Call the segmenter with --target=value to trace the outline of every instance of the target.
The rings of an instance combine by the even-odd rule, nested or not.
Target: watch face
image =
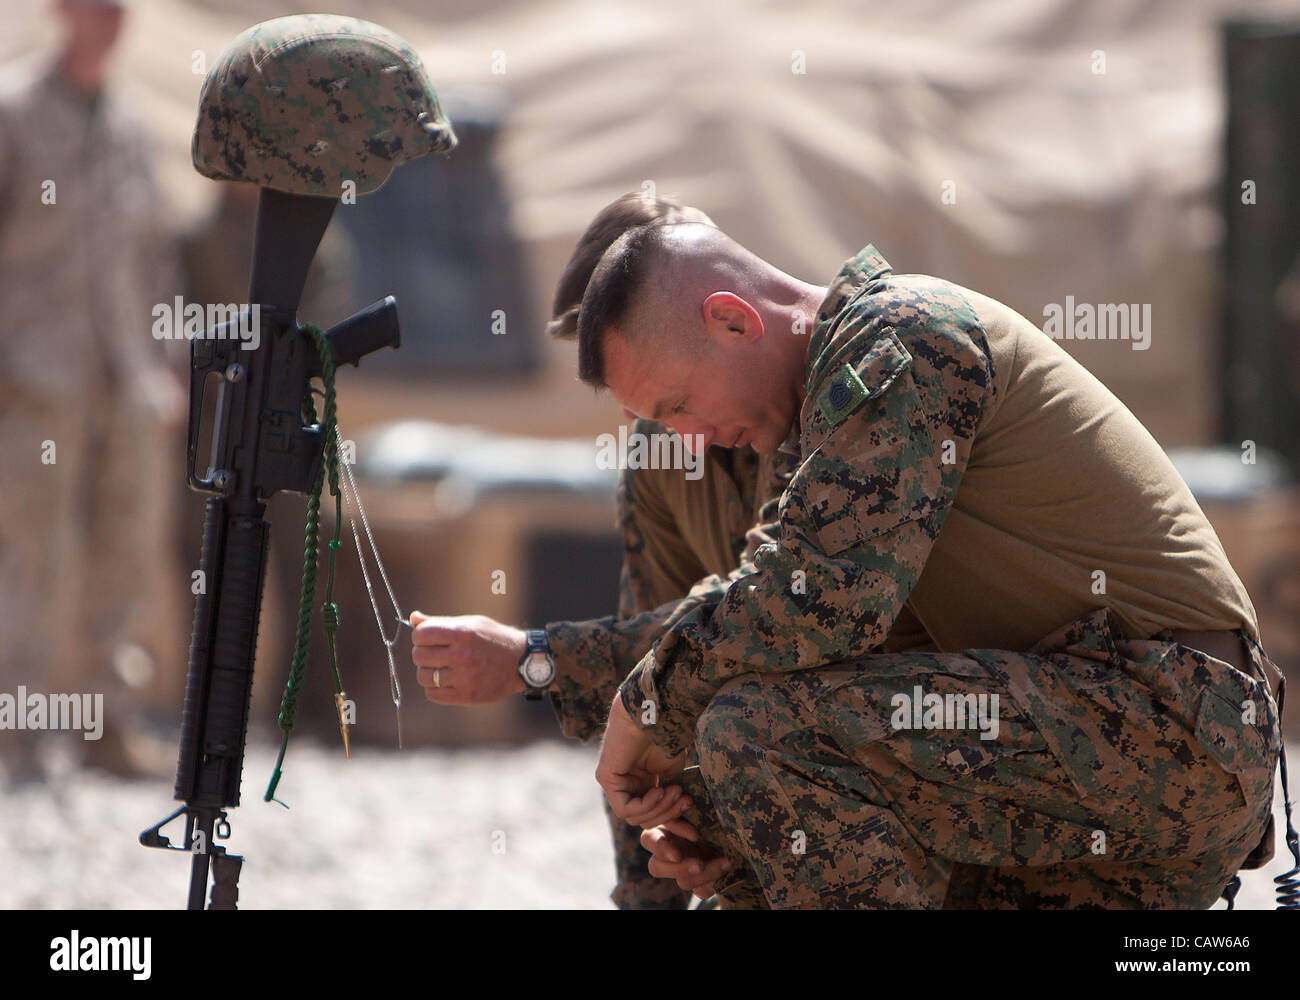
[[[544,653],[534,653],[529,655],[524,664],[523,671],[527,683],[539,687],[547,685],[553,680],[554,672],[554,665]]]

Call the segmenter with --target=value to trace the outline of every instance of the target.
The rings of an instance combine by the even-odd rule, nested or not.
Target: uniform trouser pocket
[[[1046,739],[1078,792],[1077,800],[1065,803],[1068,817],[1109,832],[1109,843],[1120,858],[1176,858],[1240,847],[1243,858],[1266,819],[1272,796],[1272,772],[1280,745],[1275,704],[1264,685],[1228,664],[1170,642],[1116,638],[1104,614],[1093,614],[1065,628],[1066,641],[1040,643],[1030,655],[987,650],[970,650],[1008,689]]]

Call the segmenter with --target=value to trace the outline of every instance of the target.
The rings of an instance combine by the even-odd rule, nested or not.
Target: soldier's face
[[[79,0],[61,0],[58,8],[74,44],[83,50],[104,53],[113,48],[121,32],[126,12],[122,7],[111,4],[86,3]]]
[[[763,347],[764,340],[707,341],[703,353],[665,345],[631,344],[611,331],[606,334],[604,345],[606,383],[629,417],[644,417],[665,423],[680,435],[692,453],[699,454],[712,445],[727,447],[751,447],[758,453],[774,453],[786,437],[797,415],[798,401],[784,391],[786,380],[774,353]]]

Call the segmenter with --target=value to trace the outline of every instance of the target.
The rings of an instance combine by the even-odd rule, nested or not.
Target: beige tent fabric
[[[1152,314],[1151,348],[1137,352],[1129,342],[1063,343],[1127,402],[1166,446],[1210,441],[1215,372],[1216,248],[1222,235],[1216,196],[1223,119],[1217,21],[1244,5],[1218,0],[1152,4],[1146,0],[1019,0],[982,4],[932,0],[903,4],[658,0],[654,4],[569,0],[542,3],[337,0],[329,9],[377,20],[407,36],[420,49],[439,92],[470,86],[501,88],[512,110],[500,150],[516,225],[527,244],[540,328],[558,271],[586,221],[609,199],[644,184],[702,207],[750,248],[804,279],[828,282],[843,259],[872,241],[897,270],[935,273],[1001,299],[1041,324],[1048,303],[1149,303]],[[116,72],[160,137],[160,173],[180,222],[207,209],[215,189],[189,167],[189,138],[203,69],[243,27],[272,15],[270,5],[254,0],[136,0]],[[11,0],[13,29],[0,44],[3,57],[34,52],[51,41],[47,2]],[[572,384],[572,348],[553,344],[554,382]],[[1249,4],[1249,10],[1300,17],[1300,0]],[[279,4],[276,14],[311,10],[307,4]]]

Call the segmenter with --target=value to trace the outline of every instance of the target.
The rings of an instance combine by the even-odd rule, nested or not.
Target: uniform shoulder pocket
[[[801,491],[822,552],[832,556],[900,525],[935,512],[943,486],[939,460],[910,368],[911,356],[892,332],[878,340],[857,365],[845,366],[857,378],[856,386],[846,371],[833,373],[818,391],[813,414],[805,429],[805,438],[821,435],[790,484]]]
[[[857,361],[845,361],[832,368],[813,391],[812,409],[803,429],[802,450],[805,455],[816,449],[839,425],[868,400],[876,398],[886,391],[911,363],[912,357],[891,328],[885,328],[881,335]]]

